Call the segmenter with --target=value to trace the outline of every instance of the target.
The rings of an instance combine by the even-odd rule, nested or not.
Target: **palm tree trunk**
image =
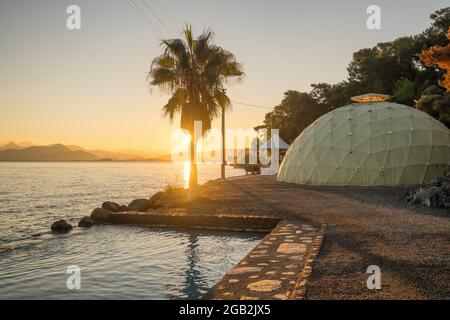
[[[190,201],[194,200],[197,196],[198,179],[197,174],[197,165],[195,160],[196,148],[196,142],[194,139],[194,132],[191,133],[190,148],[190,169],[189,180],[188,199],[186,200]]]

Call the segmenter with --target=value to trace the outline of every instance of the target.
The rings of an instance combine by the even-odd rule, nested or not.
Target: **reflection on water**
[[[199,262],[198,251],[197,253],[198,240],[197,236],[191,233],[188,237],[188,244],[185,252],[188,263],[188,266],[186,270],[186,280],[187,284],[183,291],[184,294],[188,296],[190,292],[194,293],[197,297],[201,295],[201,288],[206,286],[205,285],[202,280],[200,273],[197,268]]]
[[[126,226],[97,226],[74,235],[54,236],[36,242],[28,247],[7,252],[0,255],[0,299],[195,299],[200,297],[263,238],[261,234],[173,230]],[[76,291],[66,289],[66,281],[68,276],[65,272],[69,265],[78,265],[81,269],[81,290]]]

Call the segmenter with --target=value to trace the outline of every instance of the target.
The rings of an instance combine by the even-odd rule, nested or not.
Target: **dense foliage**
[[[424,111],[450,127],[450,94],[445,86],[446,80],[441,81],[445,76],[445,69],[441,66],[448,66],[448,56],[449,48],[447,34],[450,24],[450,6],[436,11],[430,17],[432,21],[432,25],[419,35],[398,38],[389,42],[378,43],[375,47],[362,49],[354,53],[348,68],[348,79],[335,84],[322,83],[312,84],[311,92],[302,92],[290,90],[285,93],[282,102],[266,115],[264,123],[268,128],[280,128],[280,136],[290,144],[299,133],[321,115],[332,109],[349,104],[352,96],[371,92],[387,94],[391,96],[391,101],[411,106]],[[425,60],[427,50],[434,50],[434,60]]]

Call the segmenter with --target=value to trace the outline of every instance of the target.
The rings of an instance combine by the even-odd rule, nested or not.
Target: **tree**
[[[394,93],[393,100],[398,103],[407,105],[412,106],[414,105],[414,100],[416,99],[417,95],[416,88],[416,84],[412,81],[406,78],[404,78],[396,81],[394,85]]]
[[[421,53],[420,57],[425,64],[427,66],[431,67],[437,65],[440,69],[446,70],[446,74],[444,79],[438,82],[440,85],[450,91],[450,26],[447,32],[447,36],[449,43],[445,46],[436,45],[431,47],[430,49]]]
[[[447,93],[440,95],[433,94],[429,95],[424,95],[417,101],[416,108],[429,114],[435,118],[440,121],[450,129],[450,93]]]
[[[364,93],[361,84],[357,82],[342,81],[336,84],[329,84],[325,83],[311,84],[312,89],[310,94],[320,105],[324,106],[327,110],[331,110],[347,104],[351,103],[351,97],[359,94]]]
[[[191,26],[186,26],[183,32],[185,38],[162,40],[163,54],[153,59],[147,79],[151,86],[154,86],[172,95],[162,109],[163,115],[172,121],[177,114],[181,115],[181,127],[190,133],[190,161],[189,198],[194,199],[197,182],[197,166],[195,162],[196,144],[198,143],[194,139],[194,121],[202,121],[202,134],[210,128],[212,119],[220,114],[222,107],[225,111],[231,107],[230,99],[225,92],[224,87],[228,79],[232,77],[240,79],[244,76],[243,68],[236,60],[235,56],[230,52],[213,43],[213,32],[208,29],[195,39],[193,35]]]
[[[264,122],[268,129],[279,129],[279,133],[281,138],[288,143],[290,143],[310,124],[327,111],[324,105],[319,103],[308,93],[290,90],[284,93],[284,97],[280,104],[274,108],[274,110],[266,115]]]

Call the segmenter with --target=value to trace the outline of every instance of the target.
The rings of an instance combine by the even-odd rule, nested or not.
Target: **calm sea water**
[[[160,229],[128,226],[96,226],[85,230],[77,228],[67,235],[53,235],[48,233],[51,223],[59,219],[65,219],[75,226],[81,217],[87,215],[104,201],[109,200],[127,204],[136,198],[148,197],[169,184],[183,185],[186,180],[187,166],[168,163],[0,163],[0,299],[91,299],[95,298],[112,299],[169,299],[198,298],[219,279],[262,239],[260,234],[214,232]],[[72,265],[79,266],[81,271],[81,290],[68,290],[66,286],[67,268]],[[199,168],[199,182],[217,178],[220,173],[218,166],[204,166]],[[242,175],[243,171],[227,168],[227,176]],[[37,233],[43,234],[34,238]]]

